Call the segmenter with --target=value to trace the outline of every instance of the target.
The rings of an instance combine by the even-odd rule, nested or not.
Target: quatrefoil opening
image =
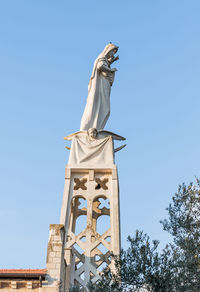
[[[87,190],[87,186],[86,188],[85,184],[87,181],[87,179],[85,178],[80,179],[78,178],[74,178],[74,181],[75,185],[74,186],[74,190],[78,190],[80,188],[83,190]]]

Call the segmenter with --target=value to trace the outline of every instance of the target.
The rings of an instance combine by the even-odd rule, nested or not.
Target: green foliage
[[[159,242],[157,241],[152,241],[151,243],[149,236],[140,231],[136,231],[135,237],[128,237],[128,241],[130,246],[126,251],[122,250],[120,258],[116,260],[116,265],[122,281],[122,285],[124,289],[132,291],[136,291],[141,288],[145,287],[147,291],[151,291],[154,286],[156,291],[167,291],[163,281],[162,272],[162,266],[166,259],[167,254],[163,255],[161,258],[157,250]]]
[[[164,229],[171,234],[173,238],[173,242],[167,245],[160,254],[157,250],[159,241],[150,241],[150,237],[138,230],[133,237],[128,236],[129,247],[126,251],[122,250],[120,256],[115,258],[116,272],[114,276],[108,268],[105,270],[101,281],[95,285],[90,285],[91,291],[95,292],[112,291],[133,291],[170,292],[200,292],[200,182],[196,178],[196,184],[191,183],[188,187],[184,184],[178,187],[178,192],[172,197],[172,201],[167,209],[168,213],[168,219],[161,221]]]
[[[115,292],[122,291],[120,281],[120,279],[117,274],[113,274],[110,269],[108,266],[107,269],[106,267],[101,275],[101,279],[95,284],[91,284],[93,283],[91,281],[88,285],[88,288],[90,292]]]
[[[172,197],[172,202],[167,209],[168,211],[169,219],[161,221],[163,228],[173,236],[173,244],[170,245],[172,257],[171,258],[171,268],[173,271],[173,276],[172,280],[177,290],[174,291],[193,292],[200,291],[200,183],[198,179],[196,179],[196,184],[190,183],[188,187],[184,184],[178,187],[178,192]]]
[[[71,286],[67,292],[86,292],[88,291],[84,288],[79,286],[74,285],[72,286]]]

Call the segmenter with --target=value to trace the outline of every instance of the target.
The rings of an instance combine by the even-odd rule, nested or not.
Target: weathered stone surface
[[[120,246],[119,221],[118,181],[116,174],[113,178],[113,173],[116,173],[116,166],[113,164],[113,169],[109,168],[101,169],[93,169],[93,181],[91,178],[91,169],[80,169],[71,169],[71,184],[64,194],[63,201],[67,205],[63,206],[60,222],[65,225],[66,233],[65,253],[64,255],[67,268],[67,274],[65,280],[66,285],[77,283],[85,287],[91,278],[94,283],[99,279],[100,267],[103,265],[109,265],[114,268],[110,256],[112,251],[115,254],[119,254]],[[107,216],[109,228],[103,231],[103,234],[98,230],[99,226],[98,220],[103,216]],[[83,180],[83,179],[87,180],[86,184],[87,190],[73,188],[74,180],[76,177]],[[76,230],[80,222],[79,223],[80,216],[85,217],[86,226],[82,226],[82,230]],[[66,200],[65,195],[68,199]]]

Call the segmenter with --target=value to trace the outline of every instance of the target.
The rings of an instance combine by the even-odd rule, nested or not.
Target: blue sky
[[[118,70],[111,94],[111,115],[105,128],[127,137],[127,147],[116,155],[120,181],[121,224],[122,246],[127,247],[126,238],[138,229],[146,231],[153,239],[159,239],[163,247],[169,238],[158,221],[166,217],[166,208],[179,183],[193,181],[195,175],[200,177],[200,137],[199,133],[200,125],[199,113],[200,109],[200,31],[200,0],[167,0],[92,1],[36,0],[1,0],[0,5],[0,128],[1,135],[0,152],[0,197],[0,228],[1,232],[0,251],[0,268],[45,268],[49,223],[59,223],[59,219],[64,185],[64,171],[69,154],[65,148],[64,136],[78,130],[87,97],[87,87],[94,60],[107,43],[111,41],[119,46],[120,61],[116,64]]]

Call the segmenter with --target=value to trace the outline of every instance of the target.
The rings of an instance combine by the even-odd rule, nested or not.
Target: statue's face
[[[116,52],[116,50],[112,49],[114,50],[109,51],[107,55],[107,58],[112,58]]]
[[[96,128],[91,128],[88,130],[88,134],[91,139],[96,139],[97,135],[97,131]]]
[[[112,49],[112,50],[108,52],[107,57],[107,58],[111,58],[116,54],[117,50],[118,49]]]

